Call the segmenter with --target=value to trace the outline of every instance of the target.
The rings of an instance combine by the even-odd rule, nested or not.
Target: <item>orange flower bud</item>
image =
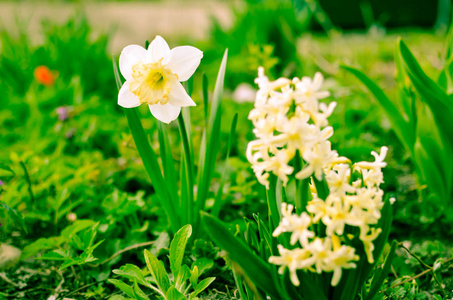
[[[50,70],[47,66],[38,66],[34,71],[34,76],[36,80],[36,81],[45,86],[52,86],[55,82],[56,77],[57,77],[55,73]]]

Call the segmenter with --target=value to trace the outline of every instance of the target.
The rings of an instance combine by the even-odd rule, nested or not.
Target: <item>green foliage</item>
[[[291,283],[287,269],[283,275],[279,274],[276,266],[268,262],[269,256],[277,254],[277,243],[289,243],[279,239],[272,238],[270,229],[259,217],[255,216],[256,223],[246,220],[247,229],[243,238],[235,237],[224,223],[209,214],[203,213],[203,220],[205,228],[211,238],[216,244],[227,252],[228,259],[231,260],[237,286],[244,299],[264,298],[269,296],[273,299],[350,299],[351,295],[361,294],[362,299],[372,299],[378,292],[389,271],[396,247],[395,241],[387,256],[383,268],[376,268],[389,234],[391,221],[391,206],[387,200],[382,212],[383,216],[378,225],[383,231],[375,241],[375,248],[373,255],[375,260],[375,264],[368,263],[363,249],[357,249],[361,259],[356,269],[344,270],[340,283],[335,287],[331,287],[327,294],[323,292],[325,284],[330,282],[330,278],[324,274],[318,274],[310,272],[299,271],[300,286],[296,287]],[[369,290],[366,287],[366,281],[370,276],[374,276]]]
[[[145,277],[141,269],[136,266],[128,263],[117,270],[112,271],[116,274],[131,281],[133,285],[129,285],[120,280],[112,279],[108,281],[124,292],[129,298],[122,297],[121,299],[150,299],[141,289],[139,285],[149,288],[155,291],[159,299],[174,300],[184,299],[193,300],[198,299],[197,295],[206,289],[216,278],[210,277],[199,281],[199,277],[207,266],[203,263],[193,264],[191,270],[187,265],[182,263],[186,247],[187,242],[192,233],[192,227],[189,225],[184,225],[175,235],[171,243],[169,255],[171,273],[168,275],[163,262],[157,259],[158,258],[146,249],[144,253],[147,269],[152,278]]]
[[[83,265],[98,260],[93,255],[93,251],[104,241],[100,241],[95,244],[94,243],[97,232],[98,223],[94,224],[94,221],[90,220],[79,220],[62,230],[61,235],[57,237],[46,238],[42,238],[31,244],[26,246],[22,252],[21,259],[24,260],[35,255],[44,250],[57,249],[39,256],[39,259],[61,261],[60,270],[63,270],[68,267],[75,265]],[[76,233],[83,232],[80,234]]]
[[[115,95],[115,91],[108,87],[114,84],[113,77],[106,72],[91,72],[97,70],[107,69],[110,63],[105,51],[109,41],[108,35],[101,33],[94,39],[93,31],[84,16],[78,17],[73,16],[66,23],[60,24],[47,20],[41,24],[42,40],[39,46],[35,46],[26,30],[26,24],[17,23],[18,32],[16,36],[2,30],[0,34],[1,55],[0,62],[0,83],[9,93],[16,93],[23,97],[35,80],[33,70],[42,64],[59,73],[57,83],[69,84],[74,80],[81,81],[84,96],[89,95],[94,92],[99,93],[106,97]]]
[[[451,85],[451,75],[446,76],[449,72],[449,64],[446,65],[440,76],[440,85],[426,75],[413,55],[403,41],[399,39],[396,50],[396,59],[397,73],[396,78],[400,97],[399,102],[391,101],[375,83],[359,71],[350,67],[343,67],[361,80],[375,96],[391,123],[393,128],[401,142],[410,155],[417,168],[420,181],[418,189],[423,198],[434,198],[437,203],[442,206],[442,202],[450,202],[453,196],[453,161],[450,154],[453,148],[453,111],[450,97],[448,93],[448,85]],[[423,190],[422,184],[427,184],[429,189],[427,194]],[[450,60],[451,52],[447,51],[446,61]]]
[[[216,49],[207,50],[205,55],[208,60],[217,55],[217,49],[223,49],[229,47],[230,57],[227,86],[234,87],[243,82],[253,82],[258,67],[263,66],[270,70],[275,70],[275,74],[281,74],[292,75],[295,70],[301,70],[297,52],[297,38],[306,32],[311,20],[311,12],[305,1],[291,0],[278,1],[274,0],[258,1],[250,0],[236,6],[233,10],[235,23],[231,28],[225,29],[215,20],[211,32],[211,44],[215,45]]]

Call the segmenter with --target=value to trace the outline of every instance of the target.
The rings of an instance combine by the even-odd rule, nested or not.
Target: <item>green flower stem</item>
[[[275,175],[271,174],[270,173],[269,180],[269,189],[266,190],[266,193],[269,210],[269,223],[271,231],[272,231],[279,225],[280,221],[280,213],[281,215],[280,208],[278,202],[282,203],[281,202],[281,198],[280,197],[281,195],[282,194],[278,195],[277,188],[277,179]],[[277,198],[280,198],[280,201],[279,202]]]
[[[123,109],[127,118],[128,124],[135,142],[136,146],[145,168],[150,178],[154,188],[166,212],[170,222],[170,226],[173,232],[177,232],[180,227],[179,220],[175,212],[173,204],[169,193],[166,188],[166,184],[159,165],[156,154],[150,145],[137,112],[137,108],[127,108]]]
[[[299,215],[306,210],[307,203],[311,200],[311,194],[309,186],[309,182],[310,178],[306,178],[306,179],[296,181],[296,186],[295,201],[296,211]]]
[[[194,215],[193,212],[194,197],[193,186],[194,186],[193,181],[194,175],[192,157],[191,153],[192,153],[189,142],[189,140],[183,115],[181,113],[178,118],[179,129],[181,135],[181,139],[183,143],[184,154],[185,172],[188,188],[188,199],[181,199],[182,205],[182,211],[188,214],[187,222],[191,223]],[[197,214],[199,212],[194,212]]]

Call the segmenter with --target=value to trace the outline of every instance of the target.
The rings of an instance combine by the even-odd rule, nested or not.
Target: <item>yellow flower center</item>
[[[161,61],[154,63],[145,63],[139,62],[132,66],[132,77],[133,79],[129,87],[130,91],[138,97],[141,103],[145,103],[149,105],[160,104],[164,104],[168,103],[171,84],[174,80],[178,80],[178,76],[162,65]]]

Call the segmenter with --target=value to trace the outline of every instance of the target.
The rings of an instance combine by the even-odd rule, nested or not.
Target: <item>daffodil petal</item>
[[[139,106],[141,104],[139,98],[135,95],[129,90],[129,83],[130,82],[126,81],[121,88],[119,92],[118,99],[118,105],[119,105],[126,108],[130,108]]]
[[[193,74],[199,65],[202,57],[203,57],[203,52],[196,48],[191,46],[180,46],[172,49],[169,60],[167,64],[167,68],[168,66],[172,72],[178,75],[178,81],[185,81],[189,79]]]
[[[163,58],[162,62],[164,65],[167,61],[169,57],[170,53],[170,49],[166,41],[160,36],[156,36],[156,37],[150,44],[146,55],[147,61],[153,63],[157,62]]]
[[[192,99],[187,93],[186,91],[180,82],[176,81],[175,81],[173,82],[172,82],[170,91],[169,96],[169,103],[173,105],[183,107],[192,106],[196,106],[195,102]]]
[[[167,124],[174,120],[179,116],[181,108],[179,106],[175,106],[169,103],[163,105],[159,104],[149,105],[149,108],[153,116],[159,120]]]
[[[138,45],[129,45],[122,50],[119,60],[119,68],[121,73],[126,80],[130,80],[132,77],[132,66],[140,61],[144,61],[146,58],[147,50],[142,47]]]

